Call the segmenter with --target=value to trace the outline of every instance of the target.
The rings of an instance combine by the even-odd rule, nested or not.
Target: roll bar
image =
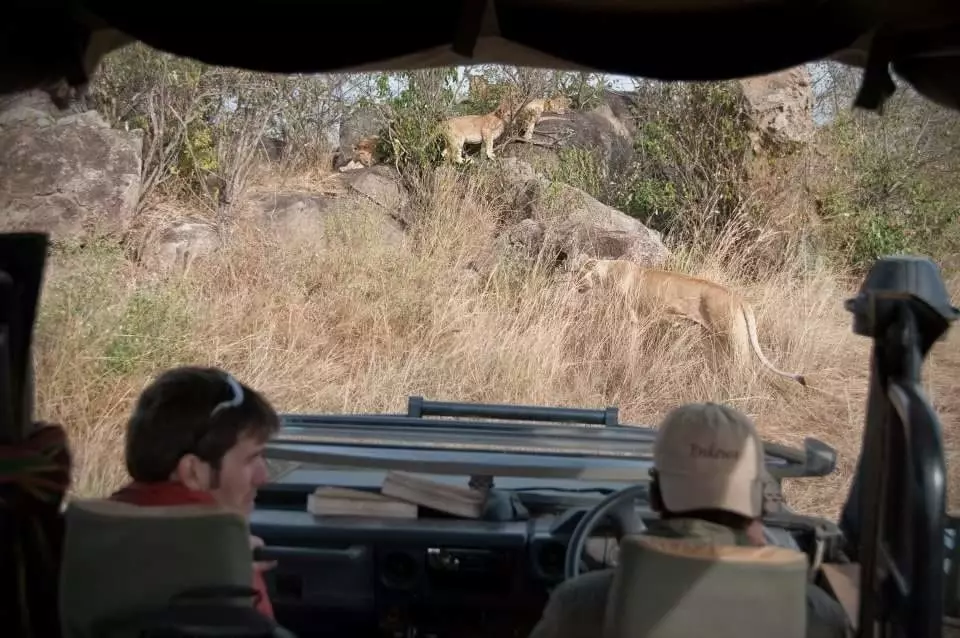
[[[487,404],[429,401],[420,396],[409,396],[407,416],[418,418],[428,416],[536,421],[577,423],[593,425],[618,426],[618,407],[610,407],[596,410],[568,408],[533,406],[521,406],[498,404]]]
[[[847,553],[861,565],[861,588],[857,637],[941,638],[944,610],[944,533],[946,512],[945,465],[940,422],[921,388],[921,364],[934,343],[943,337],[960,311],[951,305],[946,288],[935,263],[923,257],[885,257],[874,264],[857,295],[844,305],[854,315],[853,332],[873,339],[867,411],[862,446],[854,479],[839,523],[847,538]]]

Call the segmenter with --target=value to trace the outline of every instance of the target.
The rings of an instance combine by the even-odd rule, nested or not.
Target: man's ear
[[[175,469],[171,479],[182,484],[190,489],[198,491],[205,491],[211,489],[212,485],[212,468],[198,457],[193,454],[185,454],[179,461]]]

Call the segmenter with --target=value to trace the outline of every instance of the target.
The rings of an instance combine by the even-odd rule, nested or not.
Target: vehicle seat
[[[807,558],[802,552],[779,547],[747,547],[714,545],[695,541],[636,535],[622,539],[613,582],[606,606],[604,638],[692,638],[698,636],[718,638],[804,638],[806,631]]]
[[[100,499],[75,501],[65,511],[66,528],[60,578],[60,607],[63,638],[123,638],[142,635],[257,636],[283,635],[270,630],[276,625],[255,611],[252,586],[253,569],[247,522],[239,515],[214,506],[143,507]],[[185,603],[177,602],[179,597],[195,593],[197,597]],[[220,592],[220,596],[203,598],[203,592]],[[183,626],[189,626],[189,631],[179,632]]]

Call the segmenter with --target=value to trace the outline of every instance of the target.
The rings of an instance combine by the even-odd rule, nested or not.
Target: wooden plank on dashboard
[[[307,511],[316,516],[359,516],[416,519],[418,515],[418,508],[416,504],[396,499],[374,492],[344,488],[320,486],[307,497]]]
[[[385,477],[381,489],[383,495],[399,499],[465,518],[476,519],[481,518],[486,498],[485,493],[470,488],[441,483],[401,472],[391,471]]]

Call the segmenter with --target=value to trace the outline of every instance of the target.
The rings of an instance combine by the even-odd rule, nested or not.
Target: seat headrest
[[[171,520],[201,518],[217,518],[223,516],[244,521],[239,514],[215,504],[201,504],[170,506],[155,506],[145,507],[108,499],[84,499],[72,501],[68,507],[68,511],[72,511],[74,515],[80,515],[85,519],[102,517],[116,519],[158,519]]]
[[[806,566],[807,557],[803,553],[790,549],[774,546],[744,546],[720,545],[693,541],[685,539],[663,538],[651,536],[633,536],[625,538],[626,543],[621,543],[620,557],[623,561],[624,550],[628,553],[638,553],[638,557],[648,553],[657,553],[671,557],[710,562],[749,565],[764,564],[772,566],[792,566],[799,563]]]
[[[693,540],[636,535],[624,537],[621,542],[618,563],[606,609],[604,638],[686,638],[699,635],[709,635],[713,638],[773,637],[780,638],[804,638],[806,631],[806,594],[808,565],[805,553],[773,546],[752,547],[720,545]]]
[[[231,587],[250,588],[253,577],[252,553],[250,548],[248,522],[239,514],[214,505],[192,505],[168,507],[143,507],[101,499],[73,501],[65,512],[66,528],[61,575],[60,606],[65,638],[101,635],[98,628],[119,618],[152,612],[168,604],[173,597],[198,589]]]

